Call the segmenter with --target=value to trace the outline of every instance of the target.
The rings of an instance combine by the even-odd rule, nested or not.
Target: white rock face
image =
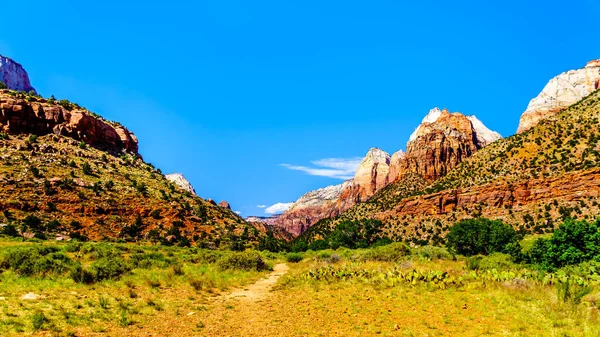
[[[474,115],[467,117],[471,123],[477,139],[481,147],[485,146],[493,142],[502,138],[502,136],[497,132],[493,131],[488,128]],[[410,136],[409,142],[416,140],[421,133],[422,129],[424,128],[424,124],[430,124],[435,122],[439,119],[442,114],[442,110],[436,107],[430,110],[421,123]]]
[[[442,112],[439,108],[435,107],[436,108],[431,109],[427,115],[423,119],[421,124],[426,123],[434,123],[441,116]],[[409,141],[412,141],[416,139],[418,135],[417,135],[420,126],[415,129],[415,131],[409,136]]]
[[[473,115],[474,116],[466,116],[471,122],[476,134],[476,137],[481,147],[485,146],[497,140],[502,139],[502,136],[497,132],[491,130],[484,125],[477,117]]]
[[[405,156],[406,155],[404,151],[400,150],[399,150],[392,155],[390,161],[388,179],[388,183],[391,183],[395,181],[398,177],[400,170],[401,163]]]
[[[327,187],[308,192],[302,196],[290,207],[289,211],[293,211],[298,210],[303,208],[318,207],[326,204],[331,201],[337,201],[343,190],[347,187],[352,186],[352,180],[347,180],[341,184],[328,186]]]
[[[363,200],[371,196],[378,190],[386,186],[388,182],[389,167],[391,158],[389,154],[378,148],[371,148],[363,159],[356,172],[354,178],[354,185],[358,185],[360,189],[360,199]]]
[[[600,87],[600,60],[589,61],[585,68],[564,72],[550,80],[538,96],[531,100],[526,110],[521,117],[517,133],[521,133],[530,129],[536,125],[542,120],[557,113],[561,110],[566,108],[592,93]]]
[[[173,174],[169,174],[165,175],[165,178],[178,186],[182,189],[191,193],[196,196],[196,193],[193,187],[189,181],[180,173],[171,173]]]
[[[0,55],[0,81],[4,83],[9,89],[13,90],[29,92],[29,91],[36,90],[31,86],[29,78],[27,73],[21,65],[9,58]]]

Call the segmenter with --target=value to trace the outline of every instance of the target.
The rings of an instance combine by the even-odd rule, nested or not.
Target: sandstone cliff
[[[0,82],[3,82],[7,87],[9,89],[17,91],[22,91],[26,92],[35,91],[30,82],[29,77],[27,73],[23,67],[18,63],[11,59],[0,55]]]
[[[173,174],[169,174],[165,175],[165,178],[169,181],[173,183],[185,191],[189,192],[194,195],[196,195],[196,193],[193,187],[189,181],[180,173],[171,173]]]
[[[296,236],[321,219],[338,215],[340,211],[337,204],[342,192],[353,185],[352,179],[341,184],[330,186],[313,191],[307,193],[301,197],[285,212],[274,220],[273,224],[284,229],[293,235]]]
[[[600,92],[595,92],[562,111],[550,116],[527,132],[493,142],[462,161],[443,177],[424,183],[414,179],[401,179],[387,187],[365,203],[358,204],[340,215],[338,219],[325,223],[320,223],[315,233],[325,233],[342,220],[355,220],[370,218],[380,219],[385,223],[384,234],[395,240],[402,240],[420,244],[439,242],[449,226],[461,219],[481,216],[501,219],[526,233],[548,233],[568,217],[594,219],[600,211],[600,130],[596,127],[600,118]],[[475,146],[475,141],[471,141],[470,147]]]
[[[537,97],[533,98],[530,102],[526,110],[521,117],[517,133],[521,133],[530,129],[536,125],[542,120],[557,113],[584,98],[594,91],[600,89],[600,60],[594,60],[587,63],[585,67],[581,69],[567,71],[557,76],[550,80]]]
[[[358,167],[351,184],[349,184],[342,190],[337,203],[337,208],[342,211],[349,208],[358,202],[363,202],[367,200],[379,190],[388,184],[390,163],[391,158],[389,154],[378,148],[371,148],[366,155]]]
[[[353,179],[342,184],[310,192],[301,197],[291,208],[275,221],[275,225],[280,226],[296,236],[300,234],[321,219],[336,216],[356,205],[366,201],[391,183],[409,177],[409,181],[402,186],[422,185],[420,176],[427,181],[432,181],[444,175],[458,164],[481,148],[501,138],[499,134],[490,130],[474,116],[465,116],[459,113],[451,113],[434,107],[426,116],[410,137],[406,153],[400,150],[391,156],[379,148],[371,148],[359,166]]]
[[[398,172],[395,179],[400,179],[408,173],[416,173],[431,181],[443,176],[455,166],[465,159],[469,157],[489,141],[483,135],[478,138],[478,134],[469,118],[459,113],[451,113],[446,110],[433,109],[411,136],[407,146],[407,150],[402,160],[396,162],[392,172]]]
[[[0,131],[10,134],[32,133],[40,136],[48,134],[63,135],[88,144],[99,149],[114,153],[119,153],[124,151],[136,154],[138,153],[138,141],[134,134],[118,123],[109,122],[73,104],[66,102],[59,104],[55,101],[18,93],[8,90],[0,90]]]

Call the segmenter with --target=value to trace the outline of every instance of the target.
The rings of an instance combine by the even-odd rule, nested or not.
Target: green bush
[[[114,257],[110,257],[102,258],[94,262],[91,267],[91,272],[94,276],[94,279],[96,282],[108,279],[119,279],[123,275],[127,273],[132,269],[129,263],[120,257],[112,256]]]
[[[4,84],[1,80],[0,82],[0,90],[2,89],[6,89],[8,88],[5,83]]]
[[[558,268],[569,265],[573,265],[592,260],[600,260],[600,243],[599,220],[592,223],[568,219],[554,232],[551,238],[547,239],[541,238],[535,241],[532,247],[528,252],[528,258],[530,263],[535,264],[546,270]]]
[[[357,253],[353,258],[354,260],[361,261],[376,261],[391,262],[395,262],[400,260],[411,253],[410,248],[406,244],[402,243],[393,243],[385,246],[381,246],[373,248]]]
[[[412,253],[420,257],[430,260],[450,260],[454,259],[454,255],[449,252],[445,248],[427,245],[428,246],[423,246],[413,249]]]
[[[132,266],[120,256],[110,256],[101,258],[94,262],[89,269],[84,268],[79,264],[73,267],[70,274],[72,279],[77,282],[84,283],[88,283],[99,282],[105,280],[118,280],[124,275],[130,272],[132,268]]]
[[[197,263],[210,263],[208,264],[216,263],[223,255],[224,254],[220,251],[210,250],[204,249],[200,249],[196,255],[190,258],[190,262]]]
[[[343,221],[338,224],[332,232],[327,235],[326,240],[329,244],[329,248],[336,249],[340,247],[355,248],[365,248],[374,244],[378,240],[382,225],[382,221],[370,219],[363,219],[358,221]],[[314,247],[308,247],[312,249]]]
[[[483,256],[479,255],[475,255],[477,256],[472,256],[467,258],[465,261],[465,266],[467,269],[468,270],[478,270],[479,268],[480,263],[483,258]]]
[[[501,253],[493,253],[489,255],[481,258],[478,264],[478,269],[483,270],[489,270],[493,269],[500,270],[507,270],[514,268],[515,264],[512,262],[512,258],[510,255]]]
[[[166,268],[172,264],[170,259],[166,258],[165,255],[159,252],[150,252],[146,253],[136,253],[131,255],[130,258],[131,264],[136,268],[146,269],[150,269],[154,267],[162,268]]]
[[[8,224],[5,226],[0,228],[0,234],[1,234],[13,237],[18,237],[19,235],[19,233],[17,229],[14,225],[10,224]]]
[[[288,253],[286,256],[286,260],[291,263],[297,263],[303,260],[303,255],[299,253]]]
[[[446,245],[451,251],[461,255],[470,256],[479,254],[486,255],[496,252],[506,252],[509,250],[514,251],[518,244],[518,236],[516,231],[510,226],[498,220],[492,220],[484,218],[478,218],[476,219],[468,219],[460,221],[451,227],[446,239],[447,239]]]
[[[67,273],[73,266],[74,262],[56,247],[38,246],[33,247],[17,247],[8,249],[2,257],[0,261],[0,268],[5,269],[9,269],[22,276],[42,276],[59,275]]]
[[[270,269],[263,259],[259,253],[252,251],[248,251],[244,252],[232,252],[224,256],[217,261],[217,265],[220,269],[225,270],[231,269],[232,270],[254,270],[259,271],[266,270]]]

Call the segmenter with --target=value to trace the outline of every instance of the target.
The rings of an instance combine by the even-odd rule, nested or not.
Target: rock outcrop
[[[462,161],[484,146],[501,138],[499,134],[490,130],[474,116],[468,116],[434,108],[426,116],[410,137],[406,153],[401,150],[391,155],[378,148],[370,149],[358,168],[353,179],[341,184],[310,192],[301,197],[291,208],[275,221],[275,225],[282,227],[295,236],[300,234],[321,219],[336,216],[347,210],[358,203],[366,201],[387,185],[405,177],[418,174],[428,181],[432,181],[444,175]]]
[[[219,201],[218,206],[219,206],[226,209],[231,210],[231,206],[230,205],[227,201],[224,200],[220,202]]]
[[[249,216],[245,218],[246,221],[250,223],[251,222],[261,222],[271,226],[275,225],[276,221],[280,216],[280,214],[274,214],[276,215],[266,216]]]
[[[325,218],[338,215],[340,211],[337,204],[342,192],[353,185],[352,179],[340,184],[330,186],[313,191],[307,193],[301,197],[285,212],[276,219],[273,224],[284,229],[293,235],[297,236],[319,220]]]
[[[32,96],[28,96],[7,90],[0,90],[0,131],[12,134],[29,133],[39,135],[53,134],[66,136],[85,143],[99,149],[114,153],[119,153],[124,151],[136,154],[138,153],[138,141],[134,134],[118,123],[109,122],[83,109],[69,105],[67,109],[55,102]]]
[[[191,194],[196,195],[196,193],[193,187],[189,181],[180,173],[171,173],[173,174],[169,174],[165,175],[165,178],[179,187],[184,190],[191,193]]]
[[[4,83],[7,87],[9,89],[17,91],[22,91],[26,92],[35,91],[30,82],[29,76],[25,70],[20,64],[9,58],[0,55],[0,81]]]
[[[358,202],[363,202],[367,200],[379,190],[384,187],[389,183],[389,174],[391,157],[388,153],[378,148],[371,148],[366,155],[358,167],[351,184],[349,184],[342,191],[337,203],[337,209],[341,212],[351,207]]]
[[[526,110],[521,117],[517,133],[521,133],[530,129],[536,125],[542,120],[557,113],[582,99],[590,94],[594,91],[600,89],[600,60],[594,60],[587,63],[585,67],[581,69],[567,71],[555,77],[549,81],[538,96],[531,100]]]
[[[275,223],[276,219],[281,215],[273,215],[268,217],[250,216],[245,218],[246,222],[257,230],[262,233],[266,233],[271,232],[275,238],[287,241],[291,241],[294,237],[291,233],[287,232],[284,228],[277,226]]]
[[[397,180],[400,174],[400,170],[401,164],[404,159],[405,155],[406,155],[404,151],[400,150],[399,150],[392,155],[390,161],[388,179],[388,184]]]
[[[445,109],[441,111],[436,108],[431,110],[422,123],[411,136],[407,146],[407,150],[402,160],[397,161],[391,171],[395,173],[395,180],[400,179],[408,173],[417,173],[427,180],[432,181],[443,176],[450,170],[465,159],[469,157],[484,145],[496,139],[499,135],[490,131],[478,120],[474,117],[470,118],[460,113],[451,113]],[[475,128],[472,119],[476,121],[479,132]]]

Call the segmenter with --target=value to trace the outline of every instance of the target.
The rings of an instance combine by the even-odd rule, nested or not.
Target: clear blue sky
[[[379,147],[391,153],[404,148],[409,135],[430,108],[437,106],[478,116],[487,126],[505,136],[515,133],[521,113],[549,79],[562,71],[582,67],[589,59],[600,58],[598,39],[600,4],[595,0],[567,1],[507,1],[492,5],[487,1],[168,1],[51,1],[32,0],[3,2],[0,52],[23,64],[40,94],[73,100],[110,119],[120,121],[138,135],[142,156],[166,172],[183,172],[202,197],[229,201],[243,216],[264,214],[260,206],[293,201],[308,190],[341,182],[339,178],[315,176],[289,167],[302,166],[310,169],[345,165],[346,159],[363,156],[370,147]],[[343,161],[320,160],[340,157]]]

